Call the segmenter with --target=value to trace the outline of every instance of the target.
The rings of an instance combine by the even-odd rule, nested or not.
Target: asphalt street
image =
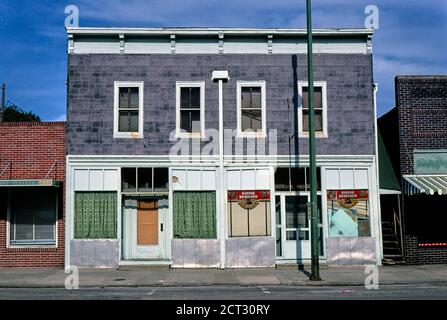
[[[10,288],[0,288],[0,300],[321,300],[342,300],[346,299],[377,300],[447,300],[447,286],[428,284],[430,285],[381,285],[378,290],[368,290],[360,286],[345,287],[303,286],[296,287],[292,286],[214,286],[188,287],[157,287],[123,288],[82,288],[78,290],[31,288],[16,289]]]

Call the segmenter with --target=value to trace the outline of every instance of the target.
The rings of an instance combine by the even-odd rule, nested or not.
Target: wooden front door
[[[159,243],[159,237],[158,232],[159,220],[157,202],[156,200],[142,200],[138,202],[137,217],[137,246],[157,246]]]
[[[141,260],[164,259],[166,255],[165,249],[166,237],[165,226],[168,213],[168,198],[146,199],[125,199],[123,209],[123,260]]]

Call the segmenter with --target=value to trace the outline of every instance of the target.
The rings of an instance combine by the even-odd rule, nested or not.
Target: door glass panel
[[[297,240],[296,230],[291,230],[293,231],[287,231],[286,234],[287,240]]]
[[[278,256],[282,256],[282,237],[281,233],[282,231],[281,227],[277,227],[276,230],[276,255]]]
[[[275,205],[276,223],[277,225],[281,225],[281,205],[280,196],[276,196],[275,199]]]
[[[308,230],[299,230],[298,233],[298,238],[299,236],[298,240],[302,241],[304,240],[308,240],[310,239],[310,235]]]
[[[308,202],[307,196],[287,196],[286,199],[286,228],[309,228],[309,221],[307,211],[307,200]]]

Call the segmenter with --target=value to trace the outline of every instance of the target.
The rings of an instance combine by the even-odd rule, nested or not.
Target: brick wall
[[[47,178],[62,181],[62,187],[59,191],[59,204],[57,238],[57,248],[7,248],[7,215],[4,202],[0,207],[0,268],[11,267],[64,267],[64,248],[65,184],[66,128],[65,123],[0,123],[0,173],[5,169],[11,160],[11,164],[0,178],[4,180],[23,179],[44,179],[57,159],[57,164]]]
[[[409,77],[397,77],[395,82],[396,88],[396,104],[398,109],[400,146],[400,167],[402,175],[414,174],[413,157],[413,149],[447,149],[447,76],[413,76]],[[447,263],[447,248],[418,248],[419,239],[408,226],[410,219],[415,219],[409,205],[409,199],[405,195],[402,202],[402,210],[405,260],[409,263],[419,264],[436,263]],[[436,223],[436,217],[431,215],[435,212],[423,212],[424,216],[420,219],[433,219],[433,223]],[[444,211],[437,214],[444,214]]]

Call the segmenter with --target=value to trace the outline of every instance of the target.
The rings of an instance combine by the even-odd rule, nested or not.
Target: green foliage
[[[18,107],[14,105],[10,106],[5,107],[4,118],[4,122],[41,122],[41,121],[40,117],[32,112],[26,112],[22,110]]]

